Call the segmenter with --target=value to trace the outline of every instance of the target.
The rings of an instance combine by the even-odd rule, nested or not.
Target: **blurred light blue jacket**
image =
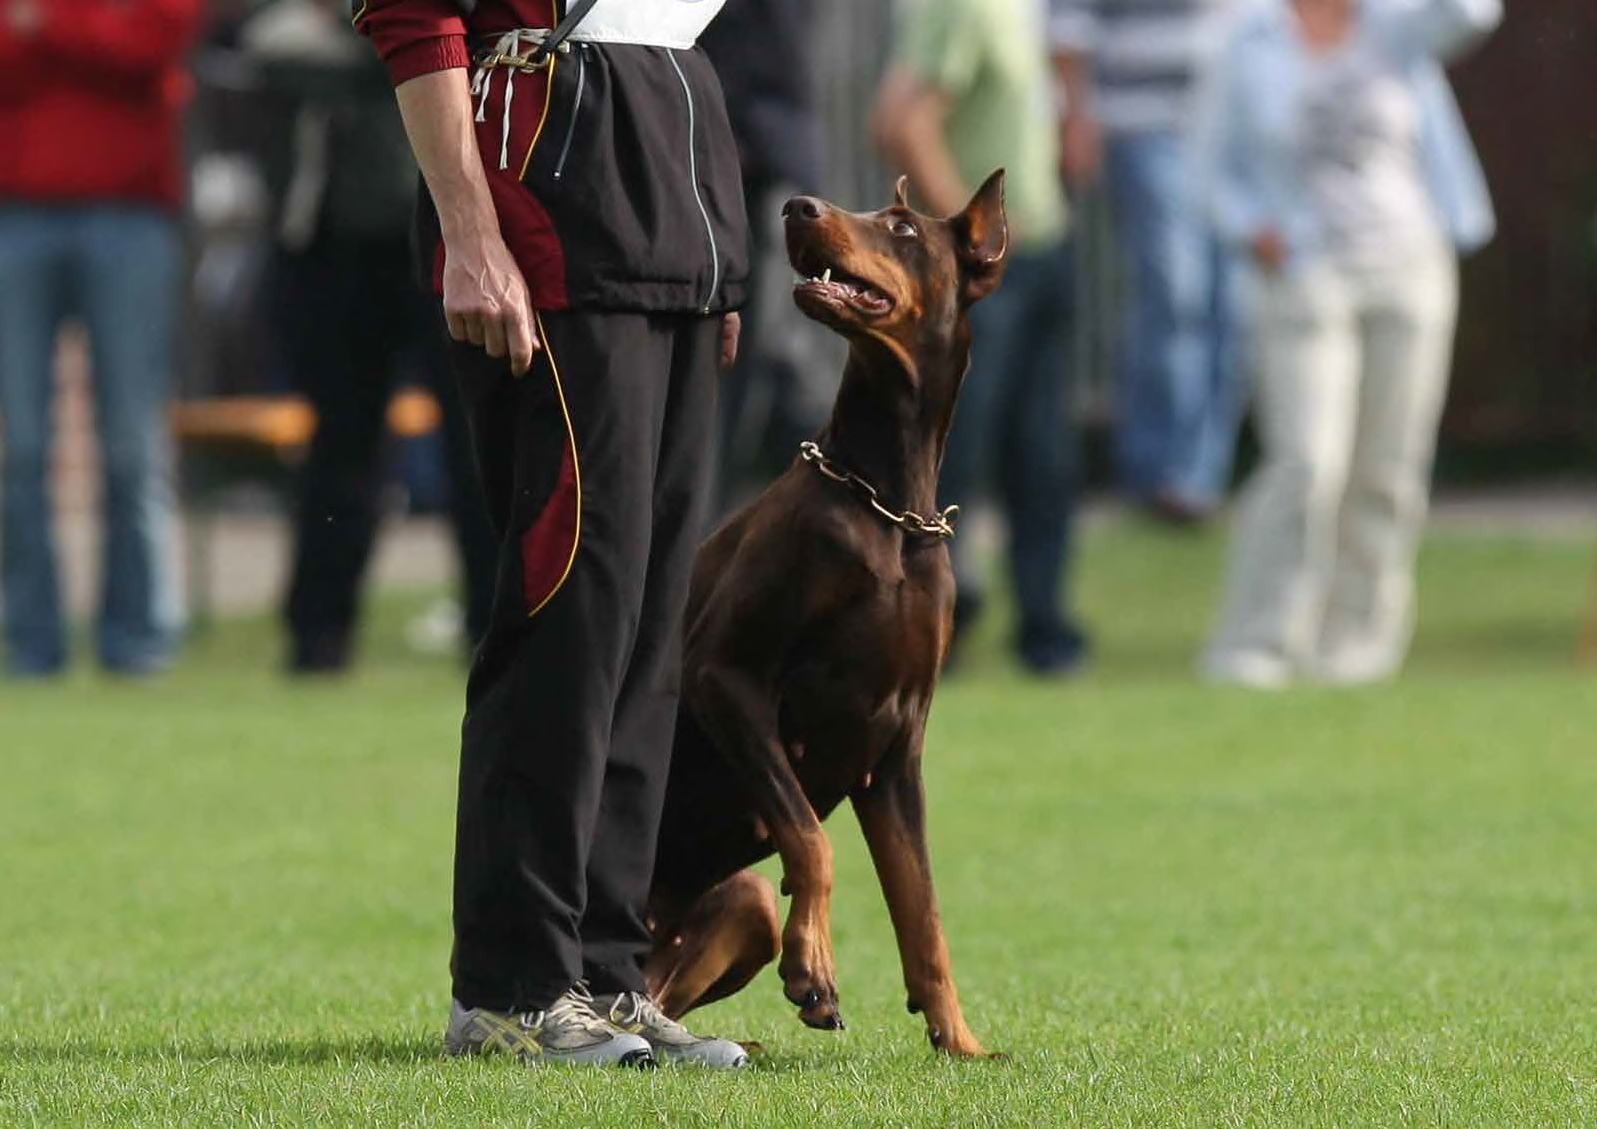
[[[1259,0],[1243,9],[1227,27],[1221,48],[1211,61],[1194,129],[1195,189],[1226,241],[1241,244],[1271,227],[1281,233],[1294,259],[1325,250],[1321,220],[1302,184],[1295,157],[1302,149],[1278,137],[1281,108],[1295,106],[1303,80],[1305,51],[1288,0]],[[1460,251],[1472,251],[1491,241],[1497,223],[1484,173],[1442,66],[1461,55],[1495,29],[1502,19],[1502,0],[1361,0],[1356,34],[1369,36],[1407,75],[1421,115],[1422,170],[1444,232]]]

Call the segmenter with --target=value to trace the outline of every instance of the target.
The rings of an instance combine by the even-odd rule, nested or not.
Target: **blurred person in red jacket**
[[[182,63],[200,28],[201,0],[0,0],[0,293],[0,415],[3,419],[3,594],[9,672],[44,678],[66,664],[65,628],[48,511],[47,471],[50,451],[54,345],[64,319],[81,317],[90,335],[96,420],[104,473],[105,537],[99,656],[106,669],[123,674],[151,673],[170,662],[181,627],[170,447],[164,412],[171,384],[181,262],[176,213],[182,190],[180,119],[189,84]]]

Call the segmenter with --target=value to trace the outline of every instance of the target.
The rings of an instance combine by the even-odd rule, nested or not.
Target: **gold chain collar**
[[[864,479],[829,459],[813,441],[807,441],[800,444],[801,456],[824,477],[848,487],[885,520],[911,534],[951,540],[955,535],[954,525],[959,513],[959,506],[951,505],[929,517],[910,510],[897,512],[883,504],[877,489]]]

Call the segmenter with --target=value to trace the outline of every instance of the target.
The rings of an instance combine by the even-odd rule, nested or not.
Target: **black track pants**
[[[472,667],[463,735],[455,871],[454,995],[467,1007],[542,1008],[584,976],[597,991],[638,990],[651,939],[644,918],[678,701],[683,613],[709,478],[720,317],[568,311],[541,315],[543,349],[521,379],[474,347],[456,346],[454,356],[490,514],[500,544],[493,619]]]

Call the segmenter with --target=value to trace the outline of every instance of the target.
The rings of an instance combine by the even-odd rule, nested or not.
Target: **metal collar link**
[[[858,475],[840,466],[825,455],[815,442],[806,441],[800,444],[801,456],[824,477],[848,487],[888,522],[912,534],[951,540],[955,535],[954,525],[959,513],[958,505],[951,505],[930,517],[908,510],[897,512],[884,505],[875,487]]]

